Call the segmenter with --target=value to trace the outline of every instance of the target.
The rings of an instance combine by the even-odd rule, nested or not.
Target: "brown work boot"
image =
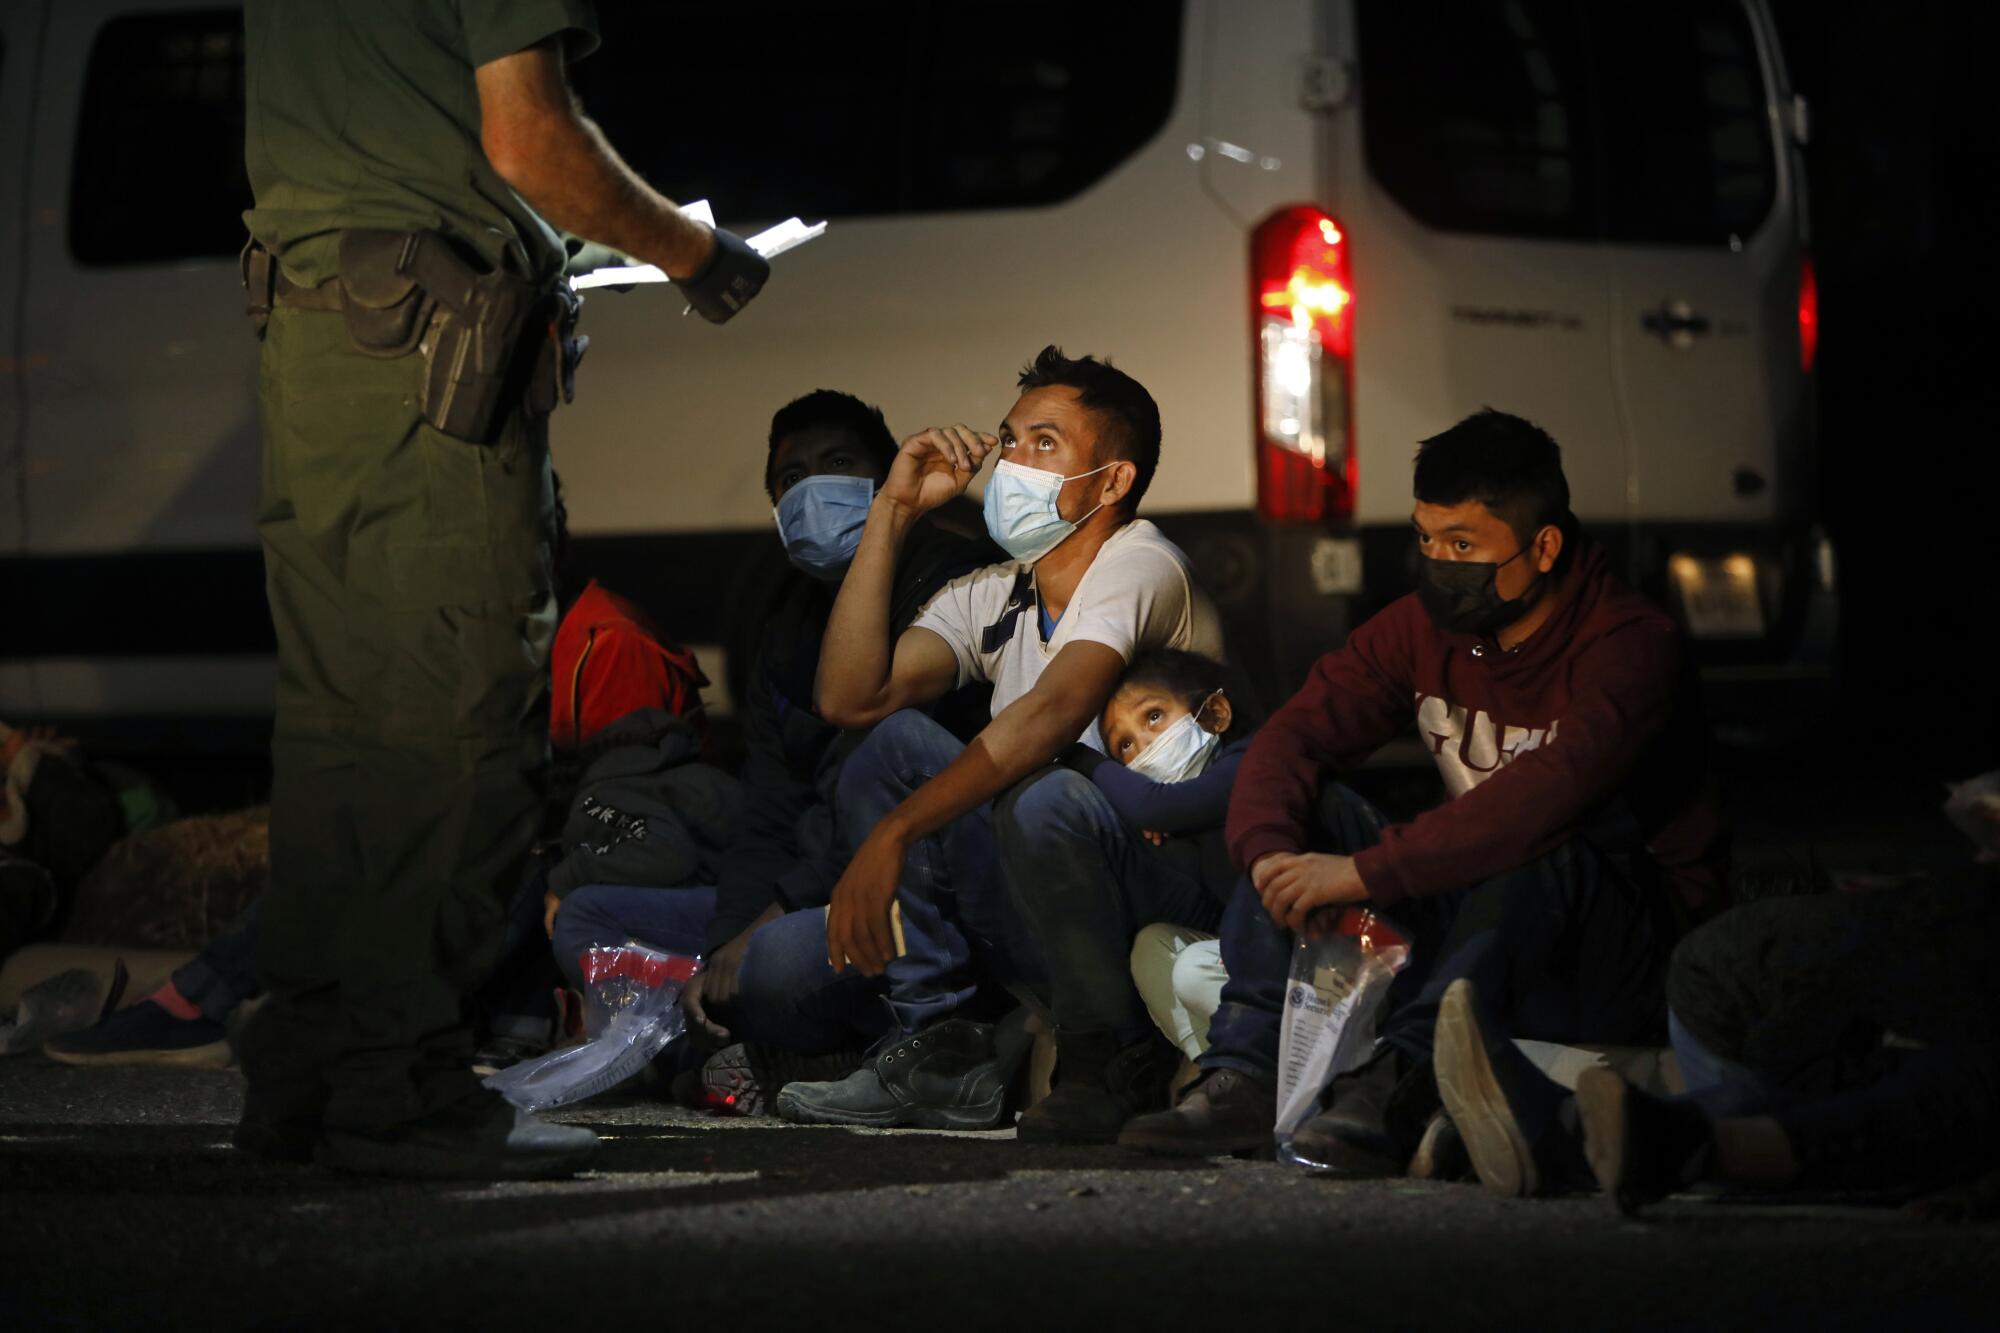
[[[1031,1143],[1107,1144],[1117,1141],[1122,1127],[1134,1116],[1166,1106],[1166,1091],[1179,1055],[1155,1033],[1120,1047],[1112,1034],[1063,1031],[1057,1035],[1057,1059],[1052,1093],[1022,1114],[1016,1127],[1019,1141]]]
[[[1129,1150],[1166,1155],[1201,1157],[1268,1151],[1271,1146],[1276,1110],[1275,1088],[1269,1082],[1233,1068],[1211,1069],[1183,1095],[1174,1109],[1138,1117],[1127,1123],[1117,1139],[1118,1145]]]

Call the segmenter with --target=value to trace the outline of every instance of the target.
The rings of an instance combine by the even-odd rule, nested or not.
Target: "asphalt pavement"
[[[606,1137],[598,1168],[573,1182],[493,1185],[381,1182],[243,1160],[226,1145],[243,1087],[235,1072],[73,1069],[28,1055],[0,1061],[0,1328],[555,1328],[584,1331],[667,1328],[1008,1330],[1197,1328],[1287,1333],[1334,1329],[1991,1327],[1999,1304],[1992,1274],[2000,1224],[1921,1224],[1896,1207],[1685,1196],[1623,1221],[1598,1197],[1502,1202],[1469,1185],[1325,1181],[1268,1162],[1166,1162],[1107,1149],[1025,1148],[1007,1131],[984,1134],[852,1131],[700,1116],[639,1097],[599,1102],[561,1114]],[[1943,793],[1924,781],[1792,764],[1752,765],[1731,774],[1749,858],[1779,862],[1812,848],[1822,866],[1887,869],[1963,856],[1935,809]]]

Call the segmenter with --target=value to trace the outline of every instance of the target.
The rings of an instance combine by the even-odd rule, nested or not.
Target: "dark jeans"
[[[221,1024],[242,1003],[262,993],[256,975],[255,960],[262,898],[253,900],[244,911],[196,955],[173,974],[172,983],[182,997],[199,1008],[206,1019]]]
[[[976,809],[913,845],[907,857],[898,893],[907,953],[887,966],[889,1001],[903,1032],[915,1032],[956,1012],[975,998],[982,976],[1021,995],[1046,994],[1047,975],[1040,949],[1008,891],[995,834],[993,805]],[[953,761],[966,747],[948,731],[923,713],[905,709],[881,722],[843,765],[836,808],[849,846],[858,847],[881,819]],[[824,953],[824,915],[815,913],[820,949]]]
[[[594,946],[616,946],[631,940],[665,952],[698,957],[704,952],[704,933],[716,905],[716,889],[703,885],[670,888],[594,885],[575,889],[565,898],[556,918],[552,942],[555,960],[571,986],[582,990],[581,955]]]
[[[1451,981],[1473,979],[1486,1009],[1503,1020],[1511,1036],[1549,1041],[1657,1044],[1664,1036],[1663,978],[1670,939],[1664,902],[1635,878],[1632,860],[1573,839],[1535,861],[1462,890],[1400,901],[1383,914],[1412,941],[1411,961],[1389,991],[1378,1038],[1418,1060],[1429,1060],[1437,1010]],[[1234,1068],[1274,1079],[1294,936],[1271,920],[1246,876],[1222,916],[1221,951],[1228,977],[1202,1066]],[[1351,854],[1377,842],[1387,821],[1371,804],[1347,788],[1334,785],[1323,795],[1317,851]]]
[[[2000,985],[1991,963],[2000,946],[2000,905],[1974,872],[1964,884],[1943,883],[1864,894],[1820,894],[1760,901],[1732,911],[1691,933],[1674,954],[1668,980],[1672,1036],[1690,1097],[1711,1116],[1772,1115],[1785,1129],[1809,1186],[1865,1188],[1918,1184],[1974,1155],[1992,1161],[1991,1143],[2000,1125]],[[1888,1034],[1923,1046],[1916,1050],[1883,1046]]]
[[[713,1014],[736,1038],[814,1054],[871,1043],[889,1024],[890,1016],[882,1001],[883,983],[852,972],[836,975],[827,963],[823,911],[807,908],[769,923],[753,935],[739,970],[737,1000]],[[590,946],[635,940],[652,947],[693,956],[702,954],[705,930],[715,909],[716,891],[708,886],[675,889],[587,886],[568,895],[556,920],[555,951],[573,985],[582,986],[576,958]]]
[[[1221,917],[1221,904],[1202,887],[1200,846],[1192,838],[1176,838],[1157,846],[1125,824],[1102,791],[1088,777],[1058,766],[1024,781],[995,804],[994,826],[1002,865],[1014,902],[1028,923],[1046,965],[1048,1006],[1064,1032],[1111,1032],[1124,1043],[1151,1033],[1153,1023],[1131,980],[1130,960],[1133,940],[1144,926],[1162,921],[1212,932]]]

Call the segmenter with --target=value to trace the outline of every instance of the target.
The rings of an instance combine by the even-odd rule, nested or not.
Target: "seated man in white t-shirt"
[[[983,978],[1034,998],[1055,1014],[1063,1082],[1107,1086],[1106,1097],[1121,1104],[1139,1087],[1166,1087],[1147,1013],[1129,983],[1128,948],[1140,926],[1205,910],[1206,894],[1158,847],[1122,831],[1096,786],[1053,761],[1092,728],[1130,659],[1150,649],[1174,647],[1219,656],[1221,633],[1213,607],[1192,583],[1185,555],[1135,512],[1158,463],[1161,425],[1154,400],[1133,378],[1093,358],[1070,359],[1051,345],[1020,376],[1021,395],[994,437],[960,425],[930,429],[905,441],[878,495],[827,625],[816,694],[821,715],[842,727],[875,729],[843,768],[837,806],[855,855],[833,892],[825,929],[829,964],[885,977],[898,1028],[844,1081],[788,1084],[776,1097],[779,1114],[800,1122],[986,1129],[999,1122],[1005,1093],[989,1026],[959,1015]],[[891,644],[888,599],[898,552],[915,519],[965,492],[989,451],[1001,455],[984,498],[989,535],[1015,558],[950,582]],[[1056,886],[1006,874],[1010,848],[1086,825],[1116,844],[1113,873],[1097,876],[1075,904],[1048,900]],[[966,746],[916,707],[972,680],[993,683],[993,721]],[[901,955],[890,904],[899,904]],[[1067,938],[1072,921],[1088,943]]]

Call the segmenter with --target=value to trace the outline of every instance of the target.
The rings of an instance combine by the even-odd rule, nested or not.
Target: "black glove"
[[[761,289],[769,275],[769,264],[739,237],[725,230],[714,231],[715,248],[709,260],[699,272],[685,279],[674,279],[693,309],[711,323],[723,324],[744,308]]]

